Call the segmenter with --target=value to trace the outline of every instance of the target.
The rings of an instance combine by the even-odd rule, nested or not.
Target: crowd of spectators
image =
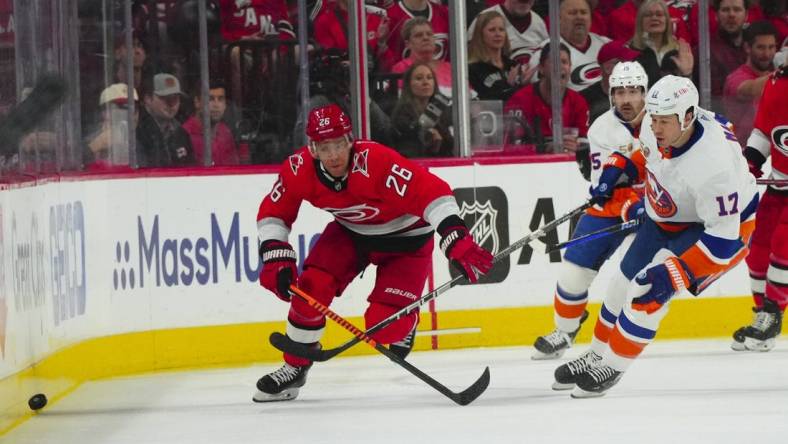
[[[199,53],[197,0],[133,0],[133,80],[129,82],[121,0],[116,0],[115,21],[110,23],[89,1],[80,2],[80,63],[83,68],[80,90],[85,163],[94,168],[128,163],[128,133],[135,130],[138,162],[141,167],[165,167],[203,164],[204,152],[200,73],[200,58],[208,56],[210,83],[208,106],[213,165],[278,162],[304,141],[300,104],[296,0],[205,0],[208,12],[209,54]],[[617,62],[635,60],[644,65],[651,85],[667,73],[699,79],[698,2],[693,0],[559,0],[560,79],[551,78],[548,5],[547,0],[466,0],[468,79],[473,101],[496,102],[503,111],[502,147],[529,146],[528,152],[573,152],[582,147],[590,122],[609,109],[607,78]],[[372,137],[414,157],[456,156],[452,124],[452,70],[448,0],[366,0],[366,15],[371,97]],[[788,35],[788,13],[785,0],[709,0],[712,110],[726,114],[735,123],[738,139],[746,140],[760,93],[773,66],[771,60]],[[348,0],[308,0],[310,107],[334,101],[348,110],[350,103]],[[552,142],[551,84],[559,81],[565,134],[557,144]],[[127,121],[127,87],[131,82],[138,112],[130,130]],[[98,38],[96,29],[114,29],[114,36]]]

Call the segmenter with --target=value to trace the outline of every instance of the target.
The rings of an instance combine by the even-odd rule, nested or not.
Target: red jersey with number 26
[[[321,177],[324,173],[318,160],[314,159],[305,146],[284,161],[278,178],[271,191],[263,200],[259,208],[257,219],[259,237],[261,241],[272,239],[287,241],[290,229],[297,216],[302,201],[306,201],[317,207],[332,213],[336,221],[351,231],[363,236],[417,236],[429,233],[448,216],[459,214],[459,209],[449,186],[446,182],[386,146],[370,141],[355,141],[352,148],[350,167],[345,181],[332,183]]]

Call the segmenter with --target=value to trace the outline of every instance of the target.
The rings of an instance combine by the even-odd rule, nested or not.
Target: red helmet
[[[352,132],[352,126],[349,118],[338,105],[334,104],[315,108],[310,111],[307,122],[306,133],[311,142],[319,142],[324,140],[336,138],[348,135]]]

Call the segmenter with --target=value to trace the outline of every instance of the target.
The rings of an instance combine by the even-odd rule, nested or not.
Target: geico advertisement
[[[47,190],[54,191],[54,184],[2,192],[0,209],[0,319],[0,375],[8,374],[15,368],[26,365],[34,360],[37,354],[46,353],[59,336],[85,316],[89,302],[87,295],[89,286],[86,275],[85,216],[84,202],[78,197],[69,198],[56,193],[48,194]]]

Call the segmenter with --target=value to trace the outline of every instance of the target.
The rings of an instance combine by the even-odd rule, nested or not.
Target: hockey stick
[[[641,220],[637,219],[632,219],[632,220],[601,229],[573,239],[557,244],[548,247],[546,251],[547,253],[575,245],[580,244],[599,238],[607,236],[631,229],[631,228],[639,226]]]
[[[772,179],[757,179],[756,182],[759,185],[763,185],[784,186],[788,186],[788,180]]]
[[[378,343],[352,324],[306,293],[291,284],[290,293],[301,298],[311,307],[337,323],[355,335],[358,340],[366,342],[379,352],[458,404],[463,406],[472,402],[486,390],[490,381],[489,367],[486,367],[483,373],[471,386],[459,393],[453,391],[391,351],[383,345]]]
[[[50,73],[41,75],[29,95],[22,101],[13,107],[0,122],[0,139],[3,143],[4,155],[12,154],[18,150],[18,146],[22,138],[39,126],[64,100],[67,92],[67,84],[59,75]]]
[[[361,341],[358,337],[354,337],[345,343],[335,348],[323,350],[316,350],[301,343],[296,342],[280,332],[273,332],[269,338],[270,343],[276,348],[283,352],[318,362],[324,362],[345,351]],[[497,262],[524,246],[536,240],[563,223],[569,220],[592,206],[592,202],[587,202],[534,231],[529,233],[494,256],[493,263]],[[459,275],[441,285],[417,300],[368,329],[364,334],[368,336],[380,330],[390,324],[406,316],[428,302],[438,297],[452,287],[458,284],[465,276]]]

